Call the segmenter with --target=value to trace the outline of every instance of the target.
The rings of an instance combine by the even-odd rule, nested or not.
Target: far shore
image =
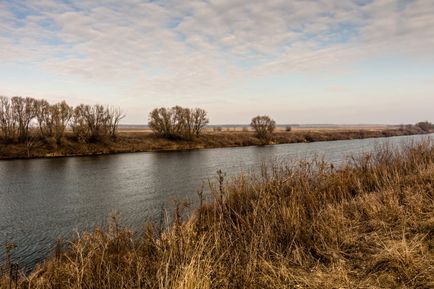
[[[179,151],[209,148],[220,148],[265,145],[254,134],[250,129],[239,127],[219,128],[207,128],[202,135],[190,141],[176,140],[169,140],[155,136],[149,129],[124,128],[120,129],[116,141],[109,140],[102,143],[80,143],[74,140],[71,136],[67,136],[65,143],[60,146],[39,141],[33,143],[30,149],[24,144],[0,144],[0,160],[13,159],[42,158],[56,158],[63,157],[105,155],[110,154],[141,152]],[[402,128],[383,126],[364,127],[313,128],[293,128],[291,132],[279,127],[274,134],[273,140],[267,144],[307,143],[311,142],[344,140],[374,138],[422,134],[427,133],[415,128]]]

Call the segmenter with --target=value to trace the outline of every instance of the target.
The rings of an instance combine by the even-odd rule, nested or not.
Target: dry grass
[[[210,188],[215,201],[201,205],[186,222],[180,220],[180,208],[174,212],[173,220],[163,231],[151,224],[146,224],[141,238],[114,222],[109,229],[82,234],[69,244],[68,249],[35,268],[31,274],[22,277],[17,284],[19,288],[408,288],[434,288],[434,145],[430,141],[406,147],[401,150],[385,148],[351,161],[338,169],[321,161],[305,162],[265,169],[257,176],[241,176],[228,182],[222,179]],[[8,288],[8,279],[5,275],[1,288]]]
[[[253,131],[244,131],[234,128],[234,131],[216,131],[208,130],[202,135],[190,141],[177,140],[177,141],[160,138],[154,135],[147,130],[139,130],[129,129],[121,130],[117,141],[108,141],[97,143],[77,143],[72,137],[67,135],[63,144],[59,146],[55,143],[45,143],[41,141],[35,141],[29,153],[25,144],[0,144],[0,159],[27,158],[30,154],[30,157],[51,157],[74,156],[93,155],[153,151],[171,151],[207,148],[236,147],[242,146],[263,145],[264,143],[260,139],[256,138]],[[294,129],[294,131],[289,132],[282,130],[277,130],[269,144],[278,144],[308,142],[342,140],[408,135],[425,133],[416,127],[402,129],[380,128],[371,128],[357,129],[353,128],[339,129],[334,128],[314,129]]]

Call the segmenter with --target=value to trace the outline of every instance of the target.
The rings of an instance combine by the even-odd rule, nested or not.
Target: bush
[[[253,129],[255,132],[257,137],[262,140],[270,140],[275,129],[276,125],[275,121],[273,120],[268,116],[264,115],[265,116],[257,116],[253,118],[250,125]]]
[[[427,121],[423,121],[425,122],[419,122],[416,124],[416,128],[417,127],[424,131],[425,132],[429,132],[434,129],[434,127],[432,123]]]

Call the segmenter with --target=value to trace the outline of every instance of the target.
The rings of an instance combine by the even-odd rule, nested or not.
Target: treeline
[[[60,145],[64,140],[66,131],[69,127],[72,131],[72,135],[78,142],[94,142],[109,138],[116,138],[117,129],[120,120],[125,116],[120,109],[101,105],[89,105],[81,104],[75,108],[69,105],[64,101],[58,103],[52,104],[43,99],[36,99],[29,97],[21,97],[17,96],[10,98],[4,96],[0,96],[0,138],[3,142],[10,143],[18,142],[21,143],[27,142],[32,138],[39,138],[45,141],[50,142],[54,141]]]
[[[11,98],[0,96],[0,141],[4,143],[27,143],[35,138],[58,145],[64,143],[66,132],[76,141],[83,143],[100,142],[109,139],[114,140],[117,136],[117,131],[119,123],[125,116],[120,109],[102,105],[89,105],[81,104],[75,107],[70,106],[64,101],[52,104],[43,99],[16,96]],[[201,108],[187,108],[179,106],[168,108],[162,107],[153,109],[149,115],[148,124],[156,136],[173,140],[191,140],[195,137],[199,137],[203,130],[209,122],[206,111]],[[276,123],[273,119],[266,115],[258,115],[252,119],[250,125],[256,136],[265,144],[273,140]],[[434,130],[433,124],[425,120],[414,125],[402,125],[400,129],[416,129],[422,132],[429,132]],[[285,131],[291,131],[291,127],[287,127]]]

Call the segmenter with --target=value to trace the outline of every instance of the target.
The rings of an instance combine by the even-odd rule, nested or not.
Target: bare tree
[[[86,142],[88,138],[89,133],[88,130],[87,119],[86,121],[85,115],[86,105],[82,104],[81,104],[75,108],[73,112],[73,114],[71,126],[74,134],[79,142]]]
[[[56,104],[55,104],[50,107],[51,115],[52,115],[53,133],[57,143],[59,144],[61,143],[63,138],[64,138],[66,128],[73,115],[73,108],[70,106],[64,101],[61,102]]]
[[[53,120],[51,108],[50,104],[46,100],[42,99],[40,100],[35,100],[34,102],[34,106],[36,119],[38,123],[40,133],[42,138],[48,138],[53,136]]]
[[[125,116],[124,112],[123,114],[120,108],[109,107],[108,110],[109,123],[108,121],[109,129],[109,133],[112,138],[112,139],[116,139],[117,135],[118,126],[120,121],[125,117]]]
[[[155,108],[149,115],[149,119],[148,124],[150,128],[154,131],[154,133],[162,137],[171,138],[174,136],[173,113],[172,109],[168,109],[163,107],[161,108]]]
[[[34,148],[36,147],[38,143],[38,139],[35,133],[31,133],[32,130],[36,130],[37,128],[34,127],[34,124],[30,124],[29,131],[26,136],[24,142],[26,148],[27,158],[29,158],[33,155],[31,153],[33,149]]]
[[[29,128],[31,122],[35,116],[35,99],[28,97],[24,98],[15,96],[17,97],[12,97],[11,102],[12,106],[13,118],[16,121],[18,128],[19,141],[24,141],[28,138]]]
[[[254,130],[256,133],[256,135],[259,139],[269,141],[275,129],[276,125],[275,121],[273,120],[268,116],[264,115],[265,116],[257,116],[253,118],[250,125]]]
[[[180,106],[176,106],[171,108],[157,108],[152,111],[149,116],[149,121],[148,123],[151,129],[159,136],[171,139],[191,139],[195,136],[199,136],[202,130],[209,122],[205,110],[198,108],[194,109],[186,108]]]
[[[96,142],[101,141],[110,137],[115,138],[120,120],[126,116],[120,111],[122,110],[103,106],[104,105],[93,105],[93,106],[81,104],[74,109],[72,121],[72,128],[75,135],[80,141],[85,141]]]
[[[14,121],[11,103],[8,98],[4,96],[0,96],[0,127],[3,139],[6,141],[10,141],[14,139],[16,135],[16,124]]]
[[[200,108],[196,108],[191,111],[191,115],[193,120],[193,133],[197,136],[199,136],[204,127],[209,123],[209,118],[208,120],[206,111]]]
[[[84,120],[84,124],[87,128],[86,127],[87,137],[87,141],[93,142],[102,140],[102,137],[107,134],[107,127],[108,119],[106,109],[101,105],[94,105],[92,106],[88,105],[84,105],[81,110]]]
[[[83,112],[86,122],[85,122],[88,128],[87,130],[88,132],[88,140],[91,141],[95,141],[99,140],[99,137],[101,128],[100,123],[104,113],[104,109],[102,106],[98,105],[90,106],[91,105],[86,105]]]

